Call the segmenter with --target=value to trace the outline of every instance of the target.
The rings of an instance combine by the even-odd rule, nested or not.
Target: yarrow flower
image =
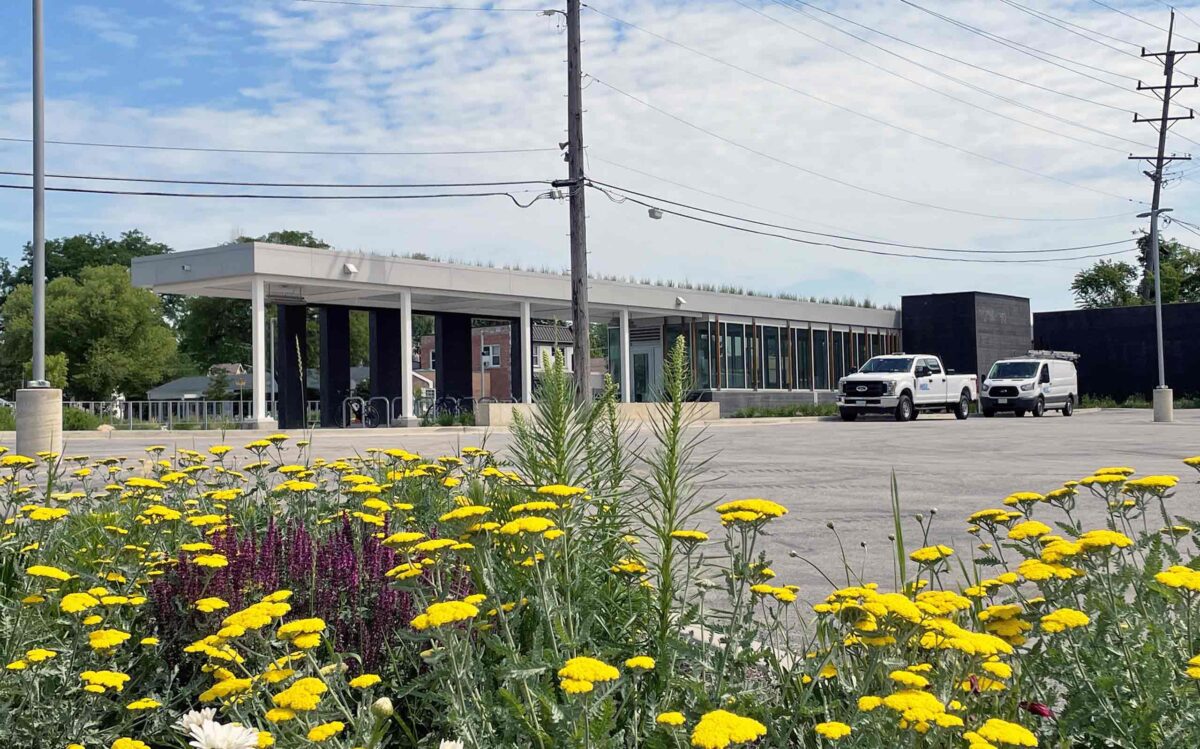
[[[825,738],[836,741],[850,734],[852,730],[850,726],[844,723],[834,721],[818,723],[814,728],[816,733]]]
[[[700,749],[725,749],[733,744],[753,742],[766,734],[766,726],[756,720],[740,716],[723,709],[719,709],[703,714],[691,733],[691,745]]]
[[[975,731],[968,731],[962,736],[974,745],[984,742],[991,745],[1001,744],[1013,746],[1032,747],[1038,747],[1038,742],[1036,736],[1023,726],[996,718],[990,718]]]
[[[675,711],[669,711],[660,713],[656,717],[656,723],[659,725],[675,727],[682,725],[687,721],[683,713]]]
[[[447,601],[430,604],[424,613],[418,615],[410,622],[413,628],[421,631],[471,619],[479,615],[479,609],[475,606],[464,601]]]
[[[1057,633],[1065,630],[1085,626],[1090,623],[1090,617],[1083,612],[1068,608],[1061,608],[1041,617],[1042,630],[1051,633]]]
[[[954,551],[951,547],[943,545],[935,545],[918,549],[910,554],[910,560],[923,564],[932,564],[937,562],[952,555]]]

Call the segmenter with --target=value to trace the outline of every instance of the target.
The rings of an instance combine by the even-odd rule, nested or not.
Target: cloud
[[[1087,244],[1130,238],[1141,206],[1092,191],[1148,200],[1149,183],[1125,156],[1138,146],[1071,123],[1152,145],[1154,133],[1124,110],[1150,112],[1154,102],[1134,92],[1135,79],[1157,79],[1133,44],[1161,45],[1154,31],[1093,4],[1058,5],[1047,12],[1130,43],[1124,55],[999,3],[965,0],[941,11],[1030,46],[1116,75],[1079,67],[1105,84],[981,38],[911,8],[875,0],[837,3],[836,13],[937,51],[1076,98],[1016,83],[785,3],[597,1],[595,7],[702,53],[696,53],[584,10],[584,72],[716,135],[685,125],[593,81],[585,92],[589,175],[623,187],[773,223],[922,245],[1019,249]],[[280,149],[420,150],[554,147],[565,138],[565,36],[557,19],[518,13],[454,13],[265,2],[206,9],[176,0],[176,11],[237,32],[246,57],[231,58],[205,30],[180,21],[178,41],[208,58],[180,57],[168,76],[128,82],[141,92],[167,78],[185,80],[218,58],[238,73],[219,96],[173,103],[82,93],[49,101],[52,138]],[[975,289],[1030,295],[1038,309],[1068,306],[1070,276],[1090,259],[1048,264],[974,265],[869,256],[724,230],[670,216],[651,222],[642,207],[588,193],[590,266],[594,272],[717,282],[819,295],[855,295],[893,302],[905,293]],[[238,230],[253,235],[279,228],[308,228],[339,246],[563,268],[568,260],[566,205],[545,200],[524,211],[504,199],[336,203],[189,201],[54,195],[50,234],[138,226],[179,248],[217,244]],[[63,147],[51,148],[52,164],[75,172],[281,181],[426,182],[562,178],[566,167],[555,152],[461,157],[317,157],[111,151]],[[814,21],[814,16],[986,90],[1054,114],[1050,118],[957,84]],[[27,100],[0,92],[0,132],[27,132]],[[868,192],[971,212],[1031,218],[1114,218],[1080,221],[1010,221],[926,208]],[[1186,180],[1166,193],[1171,205],[1186,207],[1195,190]],[[0,195],[0,209],[23,213],[28,196]],[[880,70],[884,68],[977,105],[969,106]],[[158,24],[156,54],[169,54],[174,40]],[[85,9],[92,29],[116,16]],[[18,153],[0,146],[0,164],[21,164]],[[1156,17],[1149,5],[1135,13]]]
[[[95,6],[85,5],[79,5],[72,8],[70,12],[70,17],[73,22],[93,32],[99,38],[105,41],[127,49],[132,49],[138,44],[138,36],[130,30],[128,25],[121,22],[109,11]]]

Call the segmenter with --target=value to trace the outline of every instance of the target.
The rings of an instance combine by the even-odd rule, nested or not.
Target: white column
[[[522,302],[520,308],[520,349],[523,359],[521,367],[521,402],[527,404],[532,403],[533,399],[532,391],[533,373],[533,357],[531,335],[531,311],[529,302]]]
[[[621,309],[619,317],[620,352],[620,375],[621,401],[625,403],[632,402],[632,369],[630,347],[630,318],[628,309]]]
[[[402,379],[401,392],[401,423],[407,426],[415,426],[417,422],[414,415],[413,382],[413,345],[412,322],[412,296],[410,290],[404,290],[400,292],[401,302],[401,375]]]
[[[252,322],[252,419],[258,427],[267,428],[266,395],[266,349],[265,282],[259,277],[253,277],[251,284]]]

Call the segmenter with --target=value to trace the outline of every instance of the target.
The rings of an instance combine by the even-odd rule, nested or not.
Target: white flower
[[[464,749],[464,745],[462,741],[456,740],[450,740],[442,739],[439,745],[439,749]]]
[[[190,711],[183,715],[175,725],[176,729],[185,735],[189,735],[193,726],[199,726],[206,722],[212,721],[216,713],[216,709],[211,707],[196,711]]]
[[[258,741],[258,731],[253,729],[233,724],[223,724],[207,720],[201,724],[192,726],[190,732],[193,740],[189,742],[194,749],[256,749]]]

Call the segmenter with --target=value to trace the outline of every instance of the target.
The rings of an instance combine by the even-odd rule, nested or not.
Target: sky
[[[589,266],[593,274],[733,285],[765,292],[854,297],[897,303],[903,294],[974,290],[1029,296],[1035,311],[1069,308],[1071,276],[1096,260],[1070,257],[1131,249],[1152,191],[1143,164],[1126,156],[1153,153],[1156,133],[1132,114],[1157,115],[1160,103],[1135,84],[1162,85],[1161,68],[1140,58],[1138,47],[1163,49],[1168,9],[1156,0],[867,0],[593,0],[582,13],[587,175],[612,186],[760,222],[911,245],[1011,251],[1129,242],[1053,255],[985,255],[1006,264],[946,262],[853,252],[736,231],[671,215],[652,221],[644,206],[593,190],[587,193]],[[109,0],[105,2],[46,2],[46,135],[51,140],[209,148],[393,152],[546,149],[451,155],[264,155],[47,145],[47,172],[74,175],[265,182],[426,183],[550,180],[567,177],[558,144],[566,139],[566,36],[560,14],[433,10],[292,0]],[[47,196],[47,236],[139,229],[180,251],[280,229],[308,230],[339,248],[561,270],[569,264],[567,202],[545,198],[522,210],[505,197],[394,201],[224,200],[52,193]],[[0,27],[9,31],[0,53],[0,138],[30,138],[30,1],[0,3]],[[29,191],[0,188],[0,256],[14,261],[32,234]],[[337,191],[173,186],[53,178],[52,186],[129,190],[329,194]],[[1179,219],[1200,222],[1196,173],[1182,163],[1163,194]],[[30,143],[0,140],[0,171],[29,172]],[[1200,40],[1200,6],[1184,5],[1176,22],[1180,49]],[[455,6],[535,10],[560,6],[545,0],[454,0]],[[1168,137],[1168,151],[1186,152],[1200,136],[1200,123],[1182,121]],[[545,187],[507,186],[523,204]],[[922,8],[1003,37],[986,39]],[[885,246],[852,245],[905,254],[948,254]],[[741,226],[802,239],[808,235],[733,221]],[[1180,114],[1200,96],[1186,88],[1179,96]],[[1200,54],[1181,62],[1180,70],[1200,73]],[[29,185],[27,176],[0,176],[0,184]],[[1164,234],[1199,241],[1180,224]]]

